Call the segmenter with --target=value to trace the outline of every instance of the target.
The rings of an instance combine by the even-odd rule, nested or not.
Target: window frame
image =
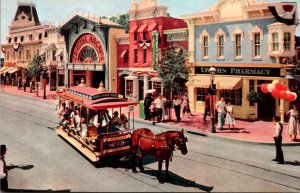
[[[134,49],[134,62],[135,64],[138,63],[138,49]]]
[[[226,102],[229,102],[230,101],[232,105],[238,106],[242,106],[242,101],[243,103],[242,96],[243,98],[242,93],[243,95],[242,90],[242,88],[235,90],[220,90],[220,97],[224,97],[226,100]]]
[[[234,49],[234,55],[235,53],[234,57],[237,58],[242,58],[242,42],[241,44],[242,40],[242,35],[238,33],[236,34],[235,34]]]
[[[279,43],[280,45],[279,40],[279,33],[277,32],[273,32],[272,35],[272,52],[280,51],[279,50],[279,45],[280,47]],[[276,34],[277,38],[276,40],[275,36]],[[278,49],[273,49],[276,48]]]
[[[224,35],[220,35],[218,36],[217,49],[217,56],[219,59],[224,58]],[[220,39],[221,40],[220,38],[222,38],[222,44],[219,43],[221,43]],[[222,55],[221,53],[222,51]]]
[[[126,96],[133,97],[133,86],[134,80],[132,80],[128,79],[127,81],[126,79]]]
[[[205,88],[197,88],[196,91],[196,101],[199,102],[205,102],[205,100],[208,90]]]
[[[291,33],[289,32],[284,32],[283,35],[283,50],[286,51],[291,51]],[[286,34],[288,34],[288,40],[286,40]],[[288,46],[288,50],[287,48]]]

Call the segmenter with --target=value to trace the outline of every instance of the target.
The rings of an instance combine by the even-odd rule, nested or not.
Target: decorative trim
[[[243,42],[244,38],[244,33],[242,29],[241,31],[241,29],[238,25],[235,30],[231,33],[231,37],[232,41],[235,41],[235,37],[237,34],[241,34],[241,42]]]
[[[251,31],[250,40],[253,41],[254,40],[254,36],[256,33],[260,33],[260,40],[263,41],[263,31],[259,26],[255,25],[252,29]]]
[[[215,42],[217,43],[219,40],[219,36],[224,36],[224,42],[226,42],[226,34],[223,30],[222,28],[219,28],[215,34]]]
[[[208,42],[210,42],[210,35],[207,31],[206,29],[203,29],[201,33],[200,32],[199,40],[202,45],[203,41],[203,37],[207,36],[208,38]]]

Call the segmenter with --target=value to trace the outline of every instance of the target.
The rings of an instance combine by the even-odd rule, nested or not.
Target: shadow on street
[[[54,190],[50,189],[46,190],[41,190],[25,189],[8,189],[7,192],[71,192],[71,191],[70,189],[62,190]]]
[[[28,170],[34,168],[34,165],[17,165],[11,164],[8,166],[7,167],[8,170],[17,169]]]
[[[213,190],[213,186],[207,186],[199,184],[194,181],[187,179],[176,174],[170,171],[169,172],[170,180],[166,181],[165,182],[165,183],[169,183],[174,185],[186,187],[190,187],[200,189],[206,192],[211,192]],[[149,175],[152,176],[156,177],[157,175],[157,170],[156,170],[148,169],[150,170],[145,170],[145,172],[144,173]]]

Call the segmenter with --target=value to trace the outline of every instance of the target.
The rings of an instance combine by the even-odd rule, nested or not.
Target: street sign
[[[134,112],[135,108],[135,105],[129,105],[128,108],[128,112]]]

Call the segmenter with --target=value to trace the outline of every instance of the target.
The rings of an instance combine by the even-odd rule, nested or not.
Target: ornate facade
[[[158,6],[156,0],[143,0],[138,3],[134,0],[133,0],[131,10],[128,11],[130,22],[129,34],[121,34],[116,37],[118,44],[118,51],[117,55],[118,59],[118,92],[135,101],[143,100],[145,94],[148,89],[156,89],[158,93],[163,93],[163,89],[160,81],[157,76],[157,72],[153,69],[153,63],[156,62],[159,56],[159,51],[168,46],[174,44],[178,44],[187,49],[187,42],[188,32],[186,23],[183,20],[174,18],[168,16],[166,6]],[[157,42],[153,37],[153,33],[155,33],[157,37]]]

